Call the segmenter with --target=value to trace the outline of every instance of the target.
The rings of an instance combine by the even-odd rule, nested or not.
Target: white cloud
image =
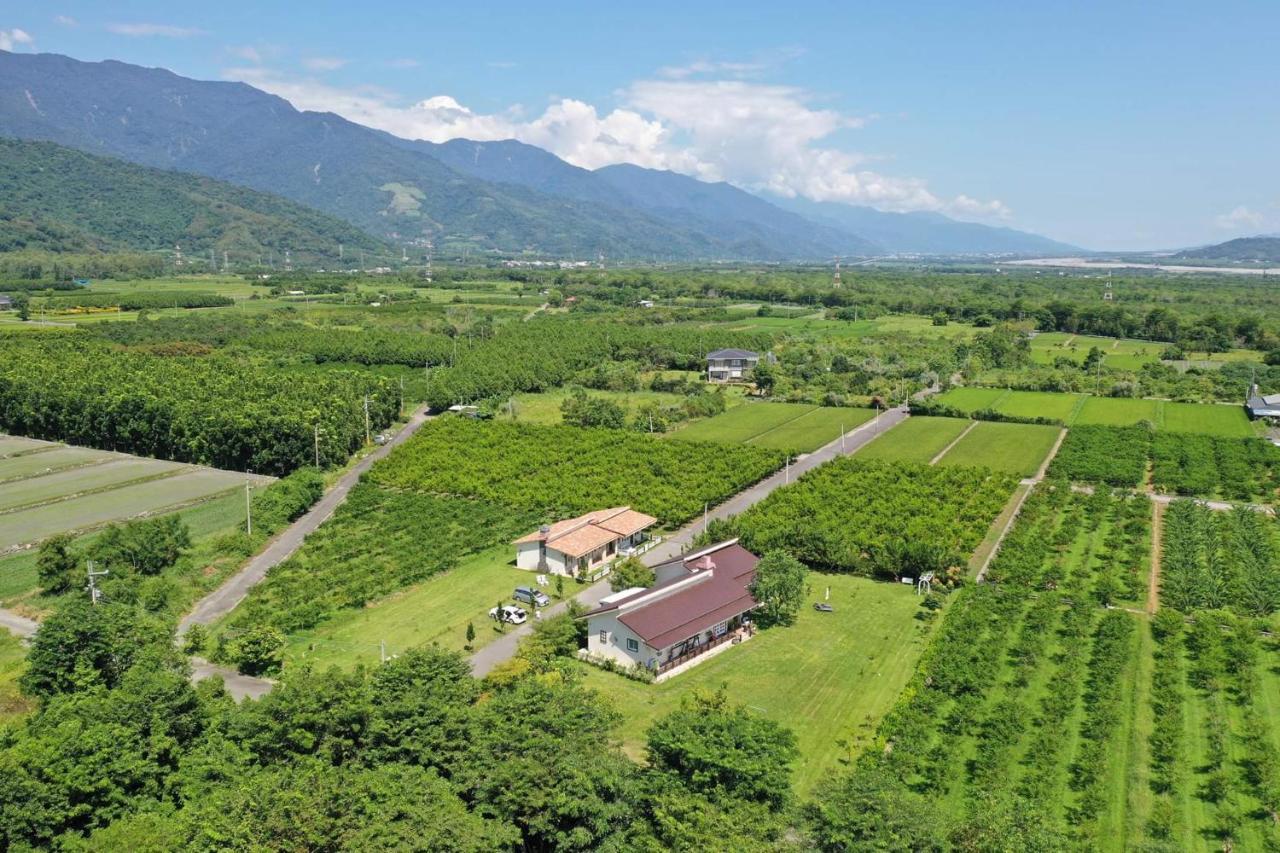
[[[61,26],[72,27],[78,26],[78,21],[74,18],[70,16],[62,14],[58,14],[53,19],[55,23]]]
[[[151,23],[112,23],[105,26],[108,31],[115,34],[133,37],[147,37],[184,38],[206,34],[205,30],[197,28]]]
[[[34,39],[30,34],[19,28],[15,28],[8,30],[0,30],[0,50],[9,51],[13,51],[23,45],[30,45],[34,44]]]
[[[398,58],[390,60],[385,63],[387,67],[399,69],[409,69],[419,67],[421,63],[419,60],[411,58]]]
[[[257,64],[262,62],[262,57],[261,53],[257,48],[247,45],[242,46],[230,46],[226,49],[231,55],[249,62]]]
[[[588,170],[620,162],[670,170],[710,181],[726,181],[746,189],[902,211],[925,210],[942,212],[970,219],[1005,219],[1011,214],[1003,202],[960,195],[950,199],[935,194],[921,178],[889,176],[869,167],[880,159],[832,146],[827,140],[834,134],[863,127],[868,119],[813,105],[814,97],[804,89],[732,79],[695,79],[699,73],[724,73],[725,68],[707,65],[704,70],[639,81],[617,93],[620,106],[606,112],[572,97],[555,100],[537,116],[529,117],[519,105],[497,113],[477,113],[448,95],[437,95],[404,107],[392,93],[369,87],[355,89],[335,87],[316,80],[285,77],[262,68],[230,69],[224,74],[279,95],[301,109],[332,112],[401,137],[439,142],[459,137],[483,141],[513,138],[542,148]]]
[[[332,71],[340,69],[348,64],[347,59],[333,57],[311,57],[303,60],[302,65],[308,70],[315,72],[319,72]]]
[[[1219,229],[1231,231],[1257,231],[1264,228],[1267,220],[1265,215],[1244,206],[1238,206],[1227,213],[1218,215],[1214,220],[1215,224]]]

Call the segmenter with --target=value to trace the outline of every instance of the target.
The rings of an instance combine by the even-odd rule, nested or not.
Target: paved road
[[[223,679],[226,690],[237,702],[247,698],[257,699],[270,692],[277,682],[272,680],[256,678],[243,675],[234,669],[217,665],[199,657],[194,657],[190,660],[192,668],[191,682],[195,683],[213,677],[219,677]]]
[[[0,609],[0,628],[6,629],[16,636],[25,639],[34,636],[39,627],[37,622],[7,610]]]
[[[350,490],[371,466],[408,438],[430,418],[424,406],[414,412],[406,425],[389,442],[368,455],[341,477],[332,489],[321,498],[314,507],[282,532],[242,569],[197,603],[189,613],[180,620],[177,633],[179,639],[195,624],[208,625],[231,612],[264,577],[271,568],[294,554],[303,543],[306,537],[324,523],[345,500]]]
[[[791,480],[843,454],[853,453],[882,433],[909,417],[906,408],[900,407],[886,412],[812,453],[805,455],[785,469],[763,480],[708,511],[706,520],[716,520],[739,514]],[[533,620],[522,626],[511,628],[502,636],[474,654],[471,659],[472,673],[478,677],[484,676],[496,666],[514,656],[520,639],[533,631]],[[694,537],[703,529],[703,518],[698,518],[677,531],[644,555],[644,562],[651,566],[674,559],[684,552]],[[573,598],[588,608],[593,607],[611,591],[607,578],[583,589]],[[569,604],[565,601],[543,610],[543,618],[549,618],[565,611]]]

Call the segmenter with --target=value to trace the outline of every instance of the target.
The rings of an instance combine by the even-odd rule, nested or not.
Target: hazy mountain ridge
[[[1237,238],[1217,244],[1183,250],[1174,254],[1173,258],[1200,260],[1231,261],[1237,262],[1250,261],[1266,263],[1280,263],[1280,235],[1259,235],[1252,237]]]

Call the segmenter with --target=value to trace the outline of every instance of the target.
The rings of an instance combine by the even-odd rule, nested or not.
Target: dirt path
[[[929,461],[929,465],[933,466],[939,463],[945,455],[971,431],[977,426],[978,421],[970,421],[968,426],[953,440],[949,443]]]
[[[1151,552],[1148,596],[1146,604],[1146,612],[1153,615],[1158,610],[1159,602],[1159,588],[1162,554],[1162,541],[1163,517],[1167,504],[1152,501],[1152,525]]]

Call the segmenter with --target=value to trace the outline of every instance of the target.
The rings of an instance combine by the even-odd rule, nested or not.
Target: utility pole
[[[368,395],[365,395],[364,400],[364,415],[366,431],[366,444],[371,443],[370,426],[369,401]]]
[[[845,439],[845,431],[843,421],[840,426],[841,434],[841,453],[844,454],[846,450]]]
[[[709,523],[708,518],[709,503],[704,503],[704,536],[707,532]]]
[[[245,490],[246,510],[246,534],[252,536],[251,505],[251,481],[249,476],[249,472],[246,472]]]
[[[315,465],[319,470],[320,466],[319,434],[319,427],[318,423],[313,426],[314,436]]]
[[[97,586],[96,579],[110,574],[108,570],[94,571],[94,562],[89,559],[87,569],[87,575],[88,581],[86,589],[90,594],[92,604],[96,606],[99,602],[102,596],[102,592]]]
[[[790,460],[790,455],[788,455],[785,465],[784,479],[784,484],[789,484],[789,476]]]
[[[385,664],[386,660],[386,644],[384,639],[380,643],[380,662]]]

